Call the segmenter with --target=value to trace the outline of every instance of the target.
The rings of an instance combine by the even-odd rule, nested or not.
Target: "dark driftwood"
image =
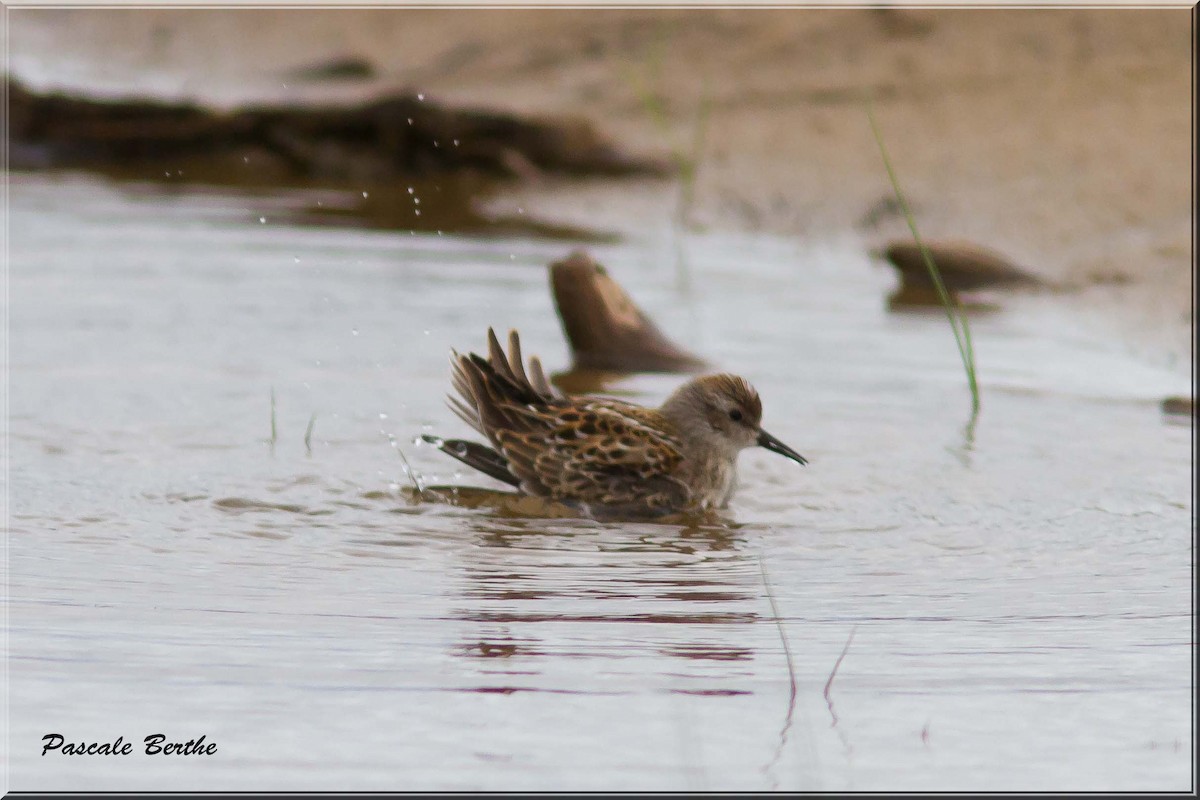
[[[602,372],[685,372],[704,368],[704,361],[669,340],[600,264],[585,253],[578,251],[550,266],[551,286],[557,309],[574,356],[574,370]]]
[[[102,167],[117,164],[160,163],[165,159],[206,157],[228,162],[230,155],[265,154],[274,169],[300,177],[356,179],[369,175],[377,181],[475,170],[490,175],[523,177],[540,172],[601,175],[664,174],[670,171],[666,161],[627,155],[582,118],[526,118],[480,110],[452,109],[410,93],[390,94],[360,105],[342,107],[262,106],[224,113],[191,103],[148,100],[117,100],[30,91],[14,80],[9,83],[9,133],[11,166],[22,170],[43,167]]]
[[[1194,398],[1174,396],[1163,399],[1161,405],[1162,411],[1167,414],[1195,417]]]
[[[995,252],[971,243],[954,241],[935,241],[925,243],[948,290],[953,291],[997,287],[1046,286],[1043,280],[1019,268]],[[919,247],[912,240],[891,242],[885,248],[884,255],[898,270],[905,287],[913,289],[932,288],[933,284]]]

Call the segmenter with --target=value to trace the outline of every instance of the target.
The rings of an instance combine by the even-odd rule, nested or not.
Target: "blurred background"
[[[695,166],[689,221],[794,235],[853,227],[868,228],[882,240],[908,235],[902,219],[886,212],[891,195],[864,112],[863,95],[874,97],[884,135],[927,238],[954,236],[991,246],[1044,277],[1083,283],[1130,283],[1118,292],[1096,292],[1127,323],[1125,333],[1182,357],[1190,340],[1189,193],[1191,36],[1188,9],[951,10],[882,8],[813,11],[759,10],[370,10],[15,10],[9,15],[12,75],[33,90],[61,89],[91,95],[187,100],[228,110],[258,104],[354,104],[391,92],[416,92],[446,105],[532,115],[582,116],[630,152],[679,158]],[[616,209],[562,208],[557,197],[538,210],[586,226],[651,212],[660,202],[625,195]]]
[[[8,9],[8,361],[9,787],[18,790],[1183,790],[1193,781],[1193,492],[1192,9],[886,9],[829,10]],[[558,374],[572,366],[545,267],[582,248],[674,339],[713,367],[740,372],[761,391],[766,427],[811,460],[804,469],[762,451],[742,454],[740,492],[726,517],[694,526],[541,518],[519,503],[430,500],[429,485],[493,485],[416,440],[468,433],[444,405],[450,349],[481,350],[487,326],[521,329],[523,347]],[[944,309],[904,292],[924,274],[868,118],[868,102],[912,210],[969,316],[982,406],[976,415]],[[56,731],[73,742],[207,737],[220,751],[207,759],[40,757],[41,736]],[[663,373],[611,375],[604,391],[655,405],[684,378]]]

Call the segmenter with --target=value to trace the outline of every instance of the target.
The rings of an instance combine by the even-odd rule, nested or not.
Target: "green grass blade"
[[[311,439],[316,417],[315,411],[310,417],[304,436],[304,443],[306,448],[306,452],[311,455],[312,450],[311,447]]]
[[[977,415],[980,408],[980,398],[973,347],[967,317],[960,303],[950,295],[932,256],[920,235],[911,209],[903,193],[877,123],[869,96],[866,100],[866,109],[870,125],[898,203],[916,244],[921,254],[951,327],[965,369],[972,400],[972,416]]]

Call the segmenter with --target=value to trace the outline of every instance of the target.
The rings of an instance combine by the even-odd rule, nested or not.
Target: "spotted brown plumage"
[[[507,355],[492,330],[488,330],[488,359],[473,353],[452,355],[452,383],[457,394],[449,397],[450,408],[490,442],[491,447],[467,441],[424,437],[451,456],[530,495],[597,509],[616,509],[652,514],[726,505],[734,490],[736,456],[741,449],[758,443],[803,464],[806,460],[760,428],[762,406],[757,392],[742,377],[726,374],[702,376],[683,385],[658,409],[642,407],[613,398],[562,395],[550,385],[536,356],[525,370],[517,332],[510,332]]]
[[[525,431],[501,430],[494,432],[500,452],[508,459],[510,471],[520,479],[523,491],[556,499],[603,505],[644,505],[650,509],[668,509],[684,505],[689,497],[688,487],[673,475],[682,459],[677,443],[667,430],[655,429],[622,412],[619,403],[598,400],[584,403],[555,404],[523,414],[529,425]]]

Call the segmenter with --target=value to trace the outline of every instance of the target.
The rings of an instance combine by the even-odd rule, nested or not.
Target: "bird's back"
[[[488,439],[495,451],[473,463],[445,446],[446,452],[533,495],[586,505],[643,510],[652,513],[678,510],[691,504],[693,494],[679,476],[682,460],[680,444],[668,419],[658,411],[607,398],[575,397],[559,394],[550,386],[536,358],[531,359],[528,373],[523,367],[518,336],[511,332],[507,356],[493,333],[489,329],[489,359],[473,354],[454,356],[454,385],[459,396],[449,398],[455,412]],[[508,474],[497,474],[498,463]]]

